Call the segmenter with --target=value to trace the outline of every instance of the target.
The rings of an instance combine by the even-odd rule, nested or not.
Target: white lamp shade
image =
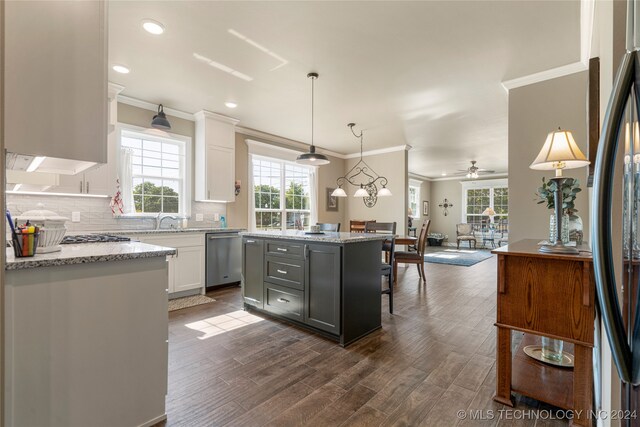
[[[392,196],[392,194],[390,190],[388,188],[384,187],[377,192],[377,197],[381,197]]]
[[[361,187],[355,193],[353,197],[368,197],[369,195],[369,194],[366,189],[365,189]]]
[[[495,216],[496,214],[496,213],[492,208],[488,207],[483,211],[482,215],[487,216]]]
[[[538,170],[571,169],[585,166],[590,163],[581,151],[575,141],[570,131],[559,129],[549,133],[541,151],[530,166],[531,169]]]
[[[347,197],[347,195],[345,191],[342,188],[338,187],[332,192],[331,196],[334,197]]]

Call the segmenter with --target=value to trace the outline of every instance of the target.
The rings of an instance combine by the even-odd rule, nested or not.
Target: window
[[[190,199],[187,189],[186,170],[187,144],[186,140],[169,137],[151,135],[122,129],[120,137],[120,162],[119,166],[121,183],[121,190],[127,214],[168,213],[187,215]]]
[[[409,204],[409,208],[411,211],[411,216],[414,218],[420,218],[420,214],[421,214],[419,206],[421,181],[409,180],[409,198],[408,196]]]
[[[312,211],[312,178],[313,168],[275,159],[253,156],[252,164],[253,172],[255,219],[255,230],[276,230],[301,229],[309,226],[314,215]]]
[[[465,222],[480,226],[484,220],[486,222],[489,217],[482,213],[488,208],[492,208],[496,214],[493,218],[493,222],[497,224],[508,221],[508,184],[506,179],[500,180],[491,180],[483,181],[463,182],[463,217]]]

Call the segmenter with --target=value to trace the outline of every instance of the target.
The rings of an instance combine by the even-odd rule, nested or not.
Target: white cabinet
[[[195,126],[196,130],[195,141],[195,201],[216,201],[231,202],[235,201],[235,126],[238,120],[203,110],[195,114],[196,121]]]
[[[180,233],[159,235],[155,234],[148,234],[129,236],[133,239],[136,239],[142,242],[162,246],[176,248],[177,252],[175,255],[168,257],[169,269],[169,294],[196,289],[204,289],[205,283],[205,233]]]
[[[74,175],[60,175],[58,186],[51,187],[48,192],[58,193],[77,194],[110,195],[112,192],[109,186],[109,166],[105,164],[95,166],[95,167],[85,172]]]
[[[5,41],[4,84],[5,107],[4,134],[5,146],[9,152],[101,163],[107,163],[107,13],[105,1],[59,1],[47,2],[12,1],[5,3],[4,30]]]

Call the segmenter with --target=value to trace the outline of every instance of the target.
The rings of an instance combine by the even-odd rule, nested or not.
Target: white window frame
[[[315,192],[310,188],[309,201],[309,210],[293,209],[286,209],[286,198],[285,193],[286,189],[285,184],[286,180],[285,169],[285,165],[306,168],[310,170],[309,183],[311,188],[315,184],[310,171],[315,170],[317,174],[317,167],[297,164],[297,163],[279,158],[254,154],[249,165],[251,176],[251,182],[254,182],[255,178],[253,174],[253,160],[261,160],[279,164],[281,168],[280,181],[280,188],[281,192],[280,197],[281,205],[280,209],[255,208],[255,185],[252,186],[250,203],[253,204],[255,213],[264,212],[276,212],[281,214],[281,231],[287,230],[286,225],[287,213],[294,212],[301,212],[309,214],[309,224],[314,225],[317,218],[317,204],[312,199]],[[251,230],[258,230],[254,218],[249,225]]]
[[[421,189],[422,181],[417,180],[413,179],[409,179],[409,184],[408,189],[409,187],[408,196],[409,208],[412,208],[412,218],[417,219],[421,217],[421,209],[420,205],[421,195]],[[415,198],[416,196],[415,205],[415,210],[411,206],[411,189],[415,189]]]
[[[468,195],[467,197],[468,190],[485,189],[489,189],[490,191],[489,197],[490,201],[490,207],[494,209],[494,189],[508,187],[508,178],[501,179],[484,180],[472,181],[461,181],[462,189],[462,199],[461,203],[462,207],[461,212],[461,222],[467,223],[467,205]],[[506,216],[508,219],[509,213],[505,214],[501,214],[498,216]]]
[[[121,140],[123,132],[127,132],[139,135],[140,137],[150,141],[165,142],[180,142],[184,144],[184,166],[182,171],[181,186],[179,209],[178,213],[167,212],[166,215],[174,215],[186,218],[190,218],[191,214],[192,194],[191,184],[192,174],[192,138],[182,135],[160,131],[156,135],[154,130],[138,126],[123,123],[119,123],[116,127],[115,162],[117,172],[121,167],[120,163],[121,159],[120,153],[122,148]],[[120,215],[118,217],[127,218],[142,218],[155,217],[166,213],[142,212],[133,212]]]

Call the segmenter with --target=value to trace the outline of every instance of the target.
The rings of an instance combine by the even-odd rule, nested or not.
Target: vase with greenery
[[[583,229],[582,219],[577,214],[578,210],[575,207],[575,202],[577,195],[581,190],[579,180],[572,178],[567,178],[563,183],[560,189],[562,196],[563,204],[562,209],[563,215],[562,222],[563,236],[561,236],[563,243],[567,243],[570,241],[574,241],[582,245]],[[554,193],[557,187],[556,181],[552,180],[547,180],[544,176],[542,179],[542,186],[538,188],[537,194],[538,200],[537,204],[542,204],[546,203],[547,208],[551,210],[555,210]],[[550,242],[555,241],[556,229],[556,224],[555,215],[551,213],[550,220]]]

